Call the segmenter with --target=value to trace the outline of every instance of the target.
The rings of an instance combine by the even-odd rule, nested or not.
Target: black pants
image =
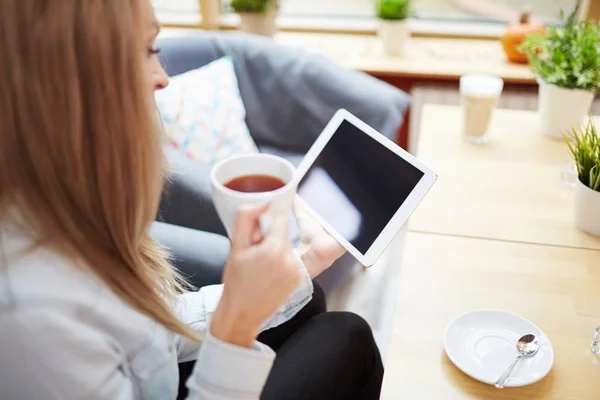
[[[325,312],[313,316],[300,325],[293,319],[287,323],[299,326],[284,340],[278,337],[278,328],[286,329],[285,324],[260,335],[259,340],[266,344],[273,338],[280,347],[274,348],[277,354],[273,368],[264,388],[261,399],[266,400],[335,400],[349,399],[364,400],[379,399],[383,373],[383,367],[379,351],[374,341],[370,327],[362,318],[353,313],[341,312]]]
[[[291,320],[277,327],[261,333],[258,340],[270,347],[277,353],[273,368],[264,388],[261,399],[266,400],[365,400],[378,399],[383,376],[383,367],[379,351],[375,343],[370,327],[362,318],[353,313],[341,312],[325,312],[326,308],[325,297],[321,288],[315,284],[315,292],[311,301]],[[185,383],[193,370],[194,362],[180,364],[180,382],[178,399],[185,399],[187,392]]]

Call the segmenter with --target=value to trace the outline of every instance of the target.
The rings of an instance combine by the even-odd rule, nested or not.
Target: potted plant
[[[232,9],[239,14],[241,19],[241,30],[248,33],[271,37],[276,33],[276,23],[275,19],[279,9],[279,0],[232,0],[231,5]]]
[[[410,36],[410,32],[407,20],[411,10],[411,0],[376,0],[376,14],[380,20],[379,35],[385,54],[392,56],[398,56],[403,54],[406,42]]]
[[[593,235],[600,236],[600,136],[594,124],[593,120],[590,115],[589,121],[586,126],[572,129],[571,134],[567,136],[567,142],[574,159],[577,169],[578,177],[575,189],[575,222],[577,227]]]
[[[546,36],[540,35],[530,35],[519,48],[526,53],[530,61],[530,68],[538,75],[539,91],[539,110],[541,122],[541,130],[544,134],[554,137],[562,138],[564,132],[581,124],[584,118],[589,111],[596,92],[600,90],[600,30],[597,22],[592,21],[576,22],[577,7],[568,17],[563,25],[550,26]]]

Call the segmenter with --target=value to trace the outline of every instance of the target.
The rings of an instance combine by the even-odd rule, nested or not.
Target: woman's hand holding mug
[[[232,157],[216,164],[211,171],[211,183],[215,207],[232,242],[230,256],[224,272],[224,292],[218,307],[213,316],[211,326],[211,334],[221,340],[250,348],[264,322],[279,309],[289,296],[300,284],[302,277],[299,261],[293,252],[289,236],[289,214],[294,202],[297,183],[294,165],[279,157],[262,154],[250,154]],[[301,234],[301,242],[298,252],[311,277],[318,276],[346,251],[315,221],[298,205],[294,208]],[[235,189],[233,183],[241,180],[258,182],[266,177],[277,180],[281,186],[273,190],[249,190]]]
[[[269,206],[265,205],[257,207],[244,206],[239,209],[236,216],[235,227],[231,236],[231,252],[223,275],[224,289],[222,298],[212,318],[211,333],[216,338],[226,342],[245,347],[251,347],[264,321],[274,314],[301,282],[302,274],[297,260],[292,251],[292,246],[289,240],[289,221],[287,213],[279,213],[274,216],[273,222],[261,241],[257,243],[255,238],[260,236],[260,218]]]

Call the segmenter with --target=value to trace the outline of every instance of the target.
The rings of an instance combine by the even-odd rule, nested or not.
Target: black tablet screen
[[[424,175],[422,171],[407,162],[349,122],[344,120],[301,181],[298,192],[302,199],[306,202],[340,234],[364,255]]]

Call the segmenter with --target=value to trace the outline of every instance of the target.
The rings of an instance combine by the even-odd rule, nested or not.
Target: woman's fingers
[[[293,212],[297,219],[298,218],[303,217],[305,213],[304,207],[300,201],[298,196],[297,195],[294,199],[293,206]]]
[[[260,218],[267,210],[270,205],[263,205],[259,206],[242,206],[237,210],[235,228],[232,237],[232,250],[240,250],[266,242],[266,245],[277,248],[285,246],[289,240],[289,217],[287,213],[283,212],[278,213],[273,217],[273,221],[266,235],[263,235],[260,225]]]
[[[280,212],[274,216],[273,221],[265,237],[265,242],[270,245],[274,245],[278,247],[286,244],[289,240],[289,218],[288,214],[284,212]]]
[[[241,206],[238,210],[236,216],[235,228],[232,237],[232,248],[241,249],[246,248],[252,245],[256,237],[257,230],[260,231],[260,217],[268,208],[270,204],[266,204],[259,206]]]
[[[222,330],[225,321],[238,330],[249,332],[242,343],[249,346],[262,323],[275,313],[288,296],[297,288],[302,278],[302,274],[295,256],[292,252],[289,236],[289,215],[288,211],[274,213],[270,228],[263,240],[260,230],[260,220],[267,206],[252,208],[244,207],[239,210],[236,219],[236,227],[232,235],[232,251],[225,268],[223,277],[224,287],[222,300],[214,314],[213,323],[217,322],[217,326],[212,326],[213,331],[227,339]],[[238,321],[230,321],[240,317]],[[259,243],[255,242],[262,239]]]
[[[257,226],[252,236],[252,245],[257,245],[261,243],[263,241],[264,237],[261,229],[260,226]]]

